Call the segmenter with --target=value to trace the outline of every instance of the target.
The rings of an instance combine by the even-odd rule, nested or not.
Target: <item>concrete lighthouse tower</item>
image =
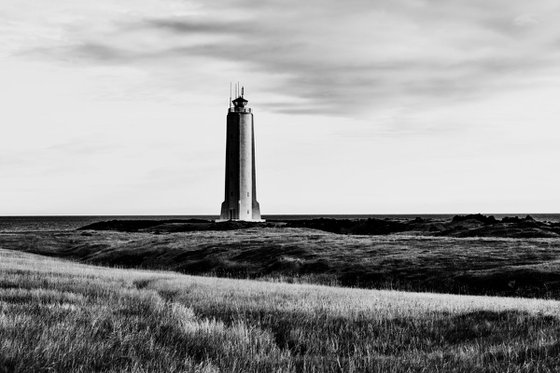
[[[235,220],[261,222],[260,207],[256,195],[255,145],[254,133],[253,116],[251,109],[246,106],[248,102],[244,97],[244,88],[241,88],[241,93],[235,100],[231,101],[227,116],[226,145],[225,199],[221,206],[220,221]]]

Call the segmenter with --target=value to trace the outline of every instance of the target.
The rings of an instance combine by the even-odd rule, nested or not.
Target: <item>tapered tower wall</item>
[[[260,207],[259,203],[257,202],[256,181],[256,172],[255,142],[254,125],[253,120],[251,124],[252,132],[251,144],[252,162],[252,220],[261,220]]]
[[[239,209],[238,202],[240,181],[239,178],[240,174],[235,170],[239,170],[240,164],[239,150],[240,146],[239,139],[239,119],[238,115],[232,115],[232,113],[228,113],[227,119],[226,140],[226,161],[225,184],[225,192],[224,201],[222,204],[220,218],[222,220],[235,220],[239,219]]]
[[[242,113],[244,114],[239,114],[239,152],[239,220],[252,220],[252,145],[252,114]]]

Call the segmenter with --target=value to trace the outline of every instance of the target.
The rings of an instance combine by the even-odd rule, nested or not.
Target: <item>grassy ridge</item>
[[[372,372],[403,371],[504,372],[554,371],[559,363],[560,302],[530,299],[498,298],[335,288],[330,287],[197,277],[168,273],[95,267],[6,250],[0,250],[0,371],[37,372],[61,371],[84,372],[98,371],[109,372],[318,372]]]
[[[528,239],[427,237],[405,236],[348,236],[301,228],[254,228],[234,231],[173,233],[166,234],[103,232],[29,233],[0,235],[0,247],[54,256],[70,258],[89,263],[116,266],[167,269],[189,274],[211,274],[219,276],[243,278],[281,278],[286,281],[336,284],[353,287],[384,288],[418,291],[432,291],[450,293],[560,298],[560,239],[552,238]]]

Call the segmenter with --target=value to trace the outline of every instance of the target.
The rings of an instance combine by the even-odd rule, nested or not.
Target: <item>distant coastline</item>
[[[0,216],[0,232],[46,231],[59,231],[74,230],[89,224],[101,221],[114,220],[159,220],[182,219],[196,219],[213,220],[218,218],[218,215],[70,215],[66,216],[62,215],[54,215],[50,216]],[[464,215],[462,214],[342,214],[280,214],[262,215],[265,220],[280,220],[284,221],[295,220],[304,220],[324,218],[329,219],[365,219],[372,218],[376,219],[409,220],[418,218],[450,220],[456,215]],[[523,213],[513,214],[500,214],[483,214],[500,219],[507,217],[517,217],[522,218],[529,215],[537,221],[560,222],[560,213],[556,214]]]

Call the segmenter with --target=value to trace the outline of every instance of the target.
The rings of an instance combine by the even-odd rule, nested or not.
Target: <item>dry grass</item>
[[[413,372],[553,372],[559,364],[560,301],[485,297],[354,289],[189,276],[173,273],[97,267],[7,250],[0,250],[0,371],[37,372],[155,372],[159,371],[182,372]]]

